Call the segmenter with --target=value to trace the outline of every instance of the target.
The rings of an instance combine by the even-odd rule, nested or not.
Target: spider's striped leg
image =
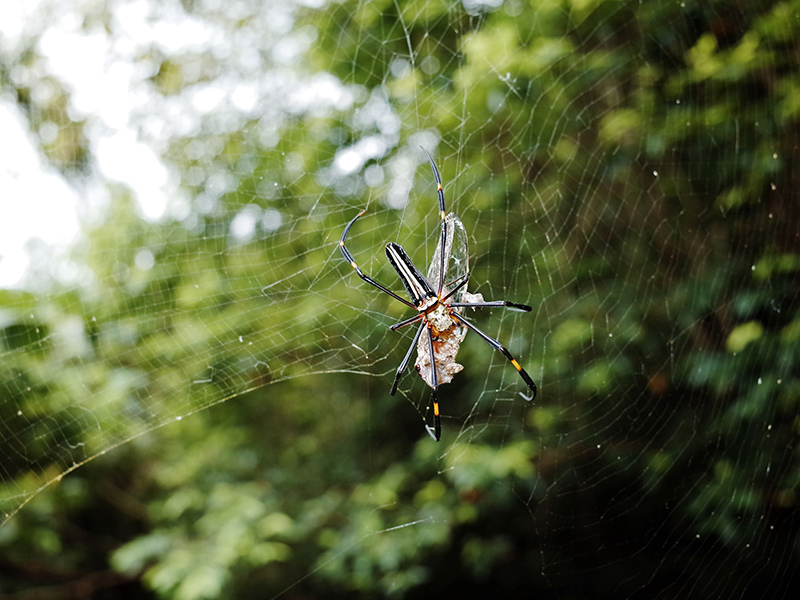
[[[441,223],[440,258],[440,274],[438,286],[437,296],[441,297],[444,288],[445,278],[445,250],[447,234],[445,201],[440,174],[436,165],[431,155],[424,147],[419,146],[427,156],[437,185],[437,194],[439,206]]]
[[[440,302],[446,301],[468,283],[470,273],[468,272],[466,273],[449,284],[448,283],[448,287],[455,285],[449,292],[447,295],[441,298]]]
[[[492,347],[502,353],[511,363],[528,386],[532,393],[531,400],[535,399],[537,392],[537,387],[532,379],[505,347],[496,340],[484,333],[462,316],[457,314],[453,314],[455,319],[466,326],[477,334]]]
[[[533,309],[530,306],[502,300],[499,301],[493,301],[473,303],[451,303],[450,306],[457,307],[486,308],[489,307],[503,307],[522,312],[529,312]]]
[[[435,359],[432,326],[426,322],[431,364],[431,382],[432,392],[431,397],[433,405],[434,417],[434,427],[433,431],[426,424],[426,429],[431,436],[438,442],[441,436],[441,431],[440,416],[438,400],[438,378]]]
[[[389,395],[394,395],[397,389],[399,381],[406,369],[413,351],[417,344],[422,331],[426,324],[422,322],[416,332],[412,342],[403,360],[397,370],[396,375]],[[404,324],[409,324],[418,319],[422,319],[423,315],[420,314],[405,322],[398,324],[398,326],[402,326]],[[392,327],[394,330],[395,326]]]
[[[391,331],[396,331],[401,328],[414,323],[419,320],[423,318],[423,314],[420,313],[416,315],[390,326]]]
[[[352,255],[345,245],[345,242],[350,229],[357,219],[364,214],[367,210],[362,210],[348,223],[344,230],[339,242],[340,249],[344,257],[362,280],[396,299],[410,307],[415,308],[415,305],[399,296],[363,273],[361,269],[357,265]]]

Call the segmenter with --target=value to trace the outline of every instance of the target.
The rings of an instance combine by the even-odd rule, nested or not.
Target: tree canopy
[[[798,587],[798,407],[800,400],[800,206],[798,191],[800,2],[440,1],[346,1],[325,3],[196,3],[75,5],[34,20],[0,52],[2,102],[18,112],[46,166],[81,193],[81,226],[67,252],[55,258],[33,241],[28,279],[0,293],[0,546],[0,590],[7,598],[158,597],[170,599],[344,597],[609,597],[687,598],[784,597]],[[505,358],[470,332],[458,356],[465,369],[439,391],[444,433],[438,445],[424,432],[431,419],[428,387],[411,369],[393,398],[388,389],[412,337],[387,330],[413,312],[359,280],[338,252],[344,225],[365,207],[347,242],[365,272],[396,291],[402,287],[383,256],[385,242],[399,242],[426,273],[440,223],[433,179],[420,145],[435,154],[448,204],[465,223],[470,245],[470,291],[534,306],[528,315],[496,309],[473,314],[481,329],[503,341],[540,387],[535,403]],[[78,39],[105,40],[108,86],[120,72],[130,77],[128,127],[164,166],[165,209],[147,216],[135,179],[121,182],[108,165],[114,106],[91,102],[48,52],[67,29]],[[4,217],[26,198],[5,196]]]

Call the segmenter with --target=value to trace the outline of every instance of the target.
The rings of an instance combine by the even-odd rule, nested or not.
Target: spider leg
[[[475,308],[498,307],[503,307],[522,312],[529,312],[533,309],[530,306],[502,300],[500,301],[493,301],[473,303],[451,303],[450,306],[455,307],[468,307]]]
[[[413,351],[417,344],[422,331],[426,324],[423,322],[417,330],[415,334],[412,342],[405,356],[397,370],[396,375],[389,395],[394,395],[397,389],[399,381],[406,369]],[[421,319],[423,315],[419,314],[413,319]]]
[[[446,220],[445,198],[444,197],[441,179],[438,169],[430,153],[420,145],[420,147],[427,156],[437,185],[437,194],[439,206],[441,222],[440,261],[440,275],[438,285],[438,290],[437,295],[441,297],[445,281],[445,249],[447,233]]]
[[[362,280],[375,287],[399,301],[415,309],[415,305],[399,296],[374,280],[362,272],[362,271],[357,265],[352,255],[345,245],[345,242],[350,229],[357,219],[367,211],[362,209],[346,226],[339,242],[340,249],[344,257]]]
[[[390,326],[391,331],[397,331],[397,330],[413,323],[423,318],[423,314],[421,313],[416,315]]]
[[[447,300],[468,283],[470,273],[468,272],[451,282],[448,286],[456,284],[454,288],[443,298],[439,302],[443,302]]]
[[[532,379],[505,347],[496,340],[481,331],[477,327],[460,315],[453,313],[453,317],[459,322],[463,324],[473,331],[486,341],[489,345],[503,354],[511,363],[528,386],[532,393],[531,401],[536,397],[537,387]]]
[[[430,356],[431,362],[431,382],[432,392],[431,397],[433,405],[434,417],[434,427],[433,431],[426,424],[426,429],[431,436],[438,442],[441,436],[441,429],[439,408],[438,401],[438,380],[434,350],[434,346],[432,328],[431,324],[426,322]]]

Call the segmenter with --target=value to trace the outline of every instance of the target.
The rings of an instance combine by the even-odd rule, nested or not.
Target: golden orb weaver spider
[[[441,382],[449,382],[462,367],[453,361],[467,329],[472,330],[493,348],[503,354],[518,372],[533,394],[528,400],[536,398],[537,388],[532,379],[503,345],[483,332],[463,316],[462,308],[503,307],[526,312],[533,310],[530,306],[507,301],[483,301],[481,294],[466,294],[469,272],[446,284],[447,241],[447,219],[444,195],[439,171],[430,153],[421,147],[427,156],[436,182],[441,226],[441,238],[433,260],[439,259],[437,286],[433,286],[414,264],[401,246],[392,242],[386,245],[385,250],[388,260],[399,276],[411,300],[406,300],[366,275],[357,265],[345,242],[352,226],[367,210],[362,210],[347,224],[340,239],[339,246],[344,257],[362,280],[417,311],[417,314],[390,327],[394,331],[420,321],[411,345],[396,372],[390,395],[394,395],[400,379],[407,367],[415,346],[418,346],[418,359],[415,368],[431,388],[435,427],[426,426],[426,430],[437,442],[441,438],[441,427],[438,400],[438,388]],[[460,291],[469,301],[453,301],[454,296]],[[427,331],[427,347],[420,340],[423,330]],[[458,219],[451,214],[453,223]]]

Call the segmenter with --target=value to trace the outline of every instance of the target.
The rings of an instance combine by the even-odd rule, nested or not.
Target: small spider
[[[470,294],[465,291],[470,276],[468,271],[446,284],[446,267],[450,257],[448,251],[455,237],[455,230],[448,235],[448,221],[452,228],[462,227],[455,214],[446,215],[445,202],[439,171],[431,155],[422,147],[430,163],[436,183],[441,223],[441,235],[428,276],[437,279],[435,287],[418,269],[401,246],[390,241],[385,248],[388,260],[399,276],[411,300],[406,300],[363,273],[344,244],[352,226],[367,210],[362,210],[345,227],[339,243],[342,254],[362,280],[417,311],[417,314],[390,327],[394,331],[420,321],[411,345],[397,370],[390,394],[394,395],[401,377],[406,369],[415,346],[419,349],[415,368],[423,379],[432,389],[432,400],[434,415],[434,427],[426,426],[427,431],[437,442],[441,438],[441,429],[437,387],[442,383],[448,383],[463,367],[455,362],[455,357],[468,329],[473,331],[492,347],[502,353],[519,373],[531,391],[530,401],[536,397],[537,387],[531,378],[504,346],[480,330],[462,315],[463,308],[505,307],[514,310],[529,312],[532,307],[503,300],[486,302],[480,294]],[[426,339],[421,339],[423,329],[427,334]]]

